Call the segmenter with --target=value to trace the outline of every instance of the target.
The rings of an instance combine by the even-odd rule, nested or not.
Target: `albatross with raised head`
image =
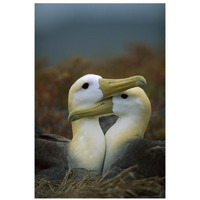
[[[54,154],[49,155],[50,158],[56,161],[51,165],[47,168],[53,168],[58,167],[56,154],[60,155],[59,161],[63,160],[64,166],[67,162],[67,167],[72,168],[82,168],[94,171],[95,174],[100,174],[102,170],[103,163],[105,154],[105,140],[104,135],[98,121],[98,116],[92,118],[88,117],[72,123],[73,137],[71,141],[63,141],[62,143],[59,141],[52,141],[56,144],[58,152],[54,151],[54,148],[50,146],[51,142],[49,138],[47,142],[48,146]],[[69,93],[68,102],[69,113],[70,112],[76,109],[80,109],[94,104],[101,100],[113,95],[121,92],[129,88],[145,84],[145,79],[141,76],[135,76],[123,79],[103,79],[101,76],[90,74],[82,77],[75,82],[70,89]],[[37,148],[37,141],[36,144],[36,157],[37,163],[44,159],[40,150],[42,145],[40,140],[40,144]],[[48,156],[47,157],[45,162],[48,162]],[[45,148],[43,145],[43,150]]]
[[[103,169],[103,174],[113,168],[117,168],[118,172],[123,170],[133,165],[138,165],[137,175],[142,175],[146,177],[155,176],[165,176],[165,149],[163,141],[154,141],[143,138],[146,129],[150,119],[151,113],[151,105],[149,100],[143,89],[136,87],[124,92],[111,98],[109,98],[87,108],[79,109],[72,111],[68,117],[69,121],[74,121],[86,117],[92,117],[92,116],[109,114],[113,113],[119,117],[115,124],[108,130],[105,136],[106,142],[106,151]]]

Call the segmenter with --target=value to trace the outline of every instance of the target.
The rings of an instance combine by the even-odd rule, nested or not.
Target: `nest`
[[[57,180],[50,180],[43,178],[35,180],[35,197],[38,198],[165,198],[165,178],[163,177],[136,178],[134,173],[135,167],[131,167],[123,171],[113,178],[109,179],[105,179],[107,174],[100,176],[96,177],[92,176],[89,173],[80,180],[79,180],[72,176],[72,170],[69,170],[66,174],[65,178],[61,181]]]

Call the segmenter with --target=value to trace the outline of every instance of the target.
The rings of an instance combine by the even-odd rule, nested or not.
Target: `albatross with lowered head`
[[[83,168],[94,171],[95,174],[100,174],[102,170],[103,163],[105,154],[105,140],[104,135],[98,121],[98,116],[93,118],[88,117],[72,123],[73,137],[70,142],[64,141],[61,146],[57,140],[56,143],[60,147],[58,153],[70,169],[71,168]],[[73,111],[75,109],[80,109],[85,107],[90,106],[99,101],[113,95],[121,92],[129,88],[145,84],[145,79],[141,76],[134,76],[129,78],[121,79],[103,79],[101,76],[89,74],[82,77],[75,82],[70,89],[68,102],[69,112]],[[41,154],[40,149],[37,150],[37,142],[36,145],[36,161],[40,162]],[[53,155],[49,155],[51,159],[57,156],[55,151]],[[67,158],[63,158],[63,152],[65,152],[64,155],[67,155]],[[55,162],[52,167],[58,167]],[[48,144],[48,148],[49,147],[52,146]],[[50,142],[48,139],[48,143]],[[48,160],[48,158],[45,159]]]
[[[124,92],[111,98],[109,98],[87,108],[79,109],[72,111],[68,117],[69,121],[74,121],[85,117],[97,115],[104,115],[113,113],[119,117],[117,121],[107,132],[105,136],[106,142],[106,152],[103,169],[103,173],[104,173],[115,167],[120,171],[129,167],[133,165],[138,165],[137,175],[142,175],[146,177],[155,176],[165,176],[165,149],[163,141],[155,141],[144,139],[143,137],[151,115],[151,105],[149,100],[142,88],[136,87]]]

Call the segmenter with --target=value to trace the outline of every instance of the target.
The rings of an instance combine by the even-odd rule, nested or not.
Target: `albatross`
[[[70,168],[74,169],[81,168],[91,171],[95,174],[101,174],[105,153],[105,140],[103,132],[99,124],[98,116],[91,118],[87,117],[78,121],[72,122],[73,137],[71,141],[61,138],[53,137],[51,142],[51,135],[46,133],[41,133],[40,138],[38,144],[36,141],[36,164],[41,162],[48,163],[48,168],[47,166],[45,170],[46,174],[50,174],[58,171],[59,166],[63,166],[63,168]],[[113,95],[121,92],[127,89],[145,84],[146,80],[141,76],[133,76],[128,78],[122,79],[103,79],[100,75],[89,74],[82,77],[75,82],[72,86],[69,91],[68,100],[68,109],[70,113],[74,110],[79,109],[90,106],[100,101]],[[42,151],[47,145],[46,158],[44,158]],[[44,137],[42,142],[41,136]],[[46,145],[44,145],[44,138],[45,140]],[[49,155],[48,151],[52,152]]]
[[[136,87],[128,90],[111,98],[106,99],[86,108],[80,109],[75,110],[69,114],[68,120],[71,121],[79,120],[85,117],[90,117],[98,115],[100,116],[104,115],[113,114],[113,113],[118,116],[118,119],[114,125],[107,131],[105,136],[106,144],[106,151],[104,163],[103,168],[103,174],[114,168],[119,172],[131,166],[136,165],[138,166],[138,170],[136,172],[136,176],[143,176],[147,177],[158,176],[165,176],[165,146],[164,141],[154,141],[143,138],[146,129],[150,119],[151,113],[151,105],[149,100],[143,89]],[[117,175],[111,173],[111,176]]]

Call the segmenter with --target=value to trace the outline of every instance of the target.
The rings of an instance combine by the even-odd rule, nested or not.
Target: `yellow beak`
[[[109,97],[113,95],[121,92],[134,87],[140,87],[144,85],[146,85],[146,81],[144,77],[139,75],[138,75],[127,78],[121,79],[103,79],[103,78],[99,80],[100,86],[100,88],[103,93],[103,98],[105,98]]]
[[[113,113],[112,109],[113,105],[112,101],[112,97],[109,98],[104,100],[103,100],[91,106],[85,108],[77,109],[71,112],[68,117],[68,121],[71,122],[87,117],[100,116]]]

